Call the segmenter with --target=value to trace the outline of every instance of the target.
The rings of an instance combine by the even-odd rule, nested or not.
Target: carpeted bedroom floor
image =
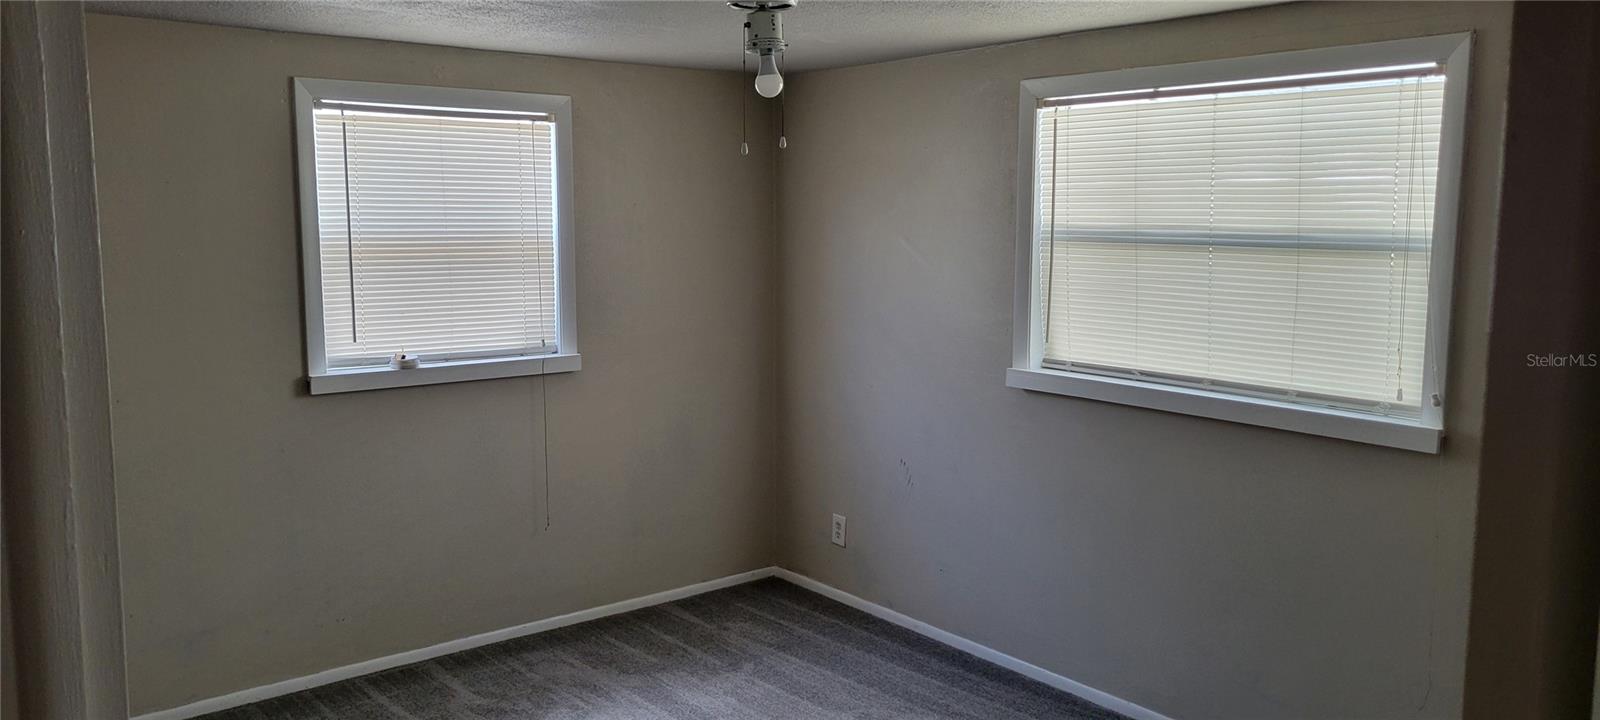
[[[766,579],[691,598],[513,640],[206,716],[204,720],[549,720],[585,718],[615,720],[842,718],[868,719],[923,718],[1117,720],[1124,717],[778,579]]]

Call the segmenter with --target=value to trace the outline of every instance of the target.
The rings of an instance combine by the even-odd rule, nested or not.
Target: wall
[[[1600,281],[1600,81],[1600,6],[1593,3],[1520,3],[1516,6],[1500,220],[1501,249],[1496,258],[1473,587],[1465,717],[1471,720],[1594,718],[1596,608],[1600,606],[1600,472],[1600,367],[1600,310],[1594,299]],[[1529,361],[1530,356],[1575,356],[1584,364],[1540,365]]]
[[[1336,720],[1459,716],[1461,707],[1501,134],[1511,11],[1507,4],[1296,4],[1093,32],[929,57],[799,75],[789,83],[788,147],[780,166],[780,562],[784,566],[1175,718]],[[1007,388],[1002,379],[1010,358],[1018,81],[1022,79],[1472,30],[1477,32],[1468,126],[1445,451],[1435,456]],[[829,514],[849,516],[849,549],[828,544]]]
[[[771,133],[757,131],[749,159],[739,156],[738,99],[748,84],[733,73],[692,71],[97,16],[88,25],[91,91],[103,229],[104,276],[131,705],[135,714],[768,565],[773,556],[774,265]],[[578,305],[584,368],[572,374],[311,397],[305,393],[290,78],[296,75],[568,94],[574,97]]]
[[[123,717],[126,713],[113,462],[92,140],[88,109],[84,15],[81,3],[4,3],[0,82],[0,153],[5,157],[0,169],[0,270],[4,310],[0,315],[0,395],[5,396],[0,417],[4,506],[3,597],[0,601],[0,719],[49,720]]]

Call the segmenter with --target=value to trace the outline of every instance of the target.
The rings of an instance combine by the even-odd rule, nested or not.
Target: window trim
[[[518,376],[577,371],[581,368],[576,316],[572,149],[571,96],[517,92],[295,77],[293,81],[296,142],[307,378],[312,395]],[[315,154],[314,105],[318,99],[540,113],[554,118],[554,161],[557,353],[545,355],[429,362],[416,369],[365,368],[331,369],[327,367],[323,306]]]
[[[1471,32],[1346,46],[1024,80],[1019,92],[1015,266],[1012,363],[1006,374],[1007,387],[1116,403],[1435,454],[1444,434],[1444,405],[1428,398],[1445,398],[1446,368],[1470,63]],[[1428,326],[1424,363],[1422,416],[1415,420],[1272,400],[1230,393],[1055,369],[1044,366],[1040,308],[1034,300],[1037,283],[1037,196],[1036,110],[1040,99],[1148,88],[1436,61],[1446,66],[1429,287]]]

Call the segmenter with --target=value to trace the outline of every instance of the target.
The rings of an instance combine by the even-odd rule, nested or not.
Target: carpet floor
[[[910,718],[1125,720],[1122,716],[779,579],[766,579],[673,602],[491,645],[206,716],[205,720],[561,720],[574,719],[649,720],[849,718],[867,720]]]

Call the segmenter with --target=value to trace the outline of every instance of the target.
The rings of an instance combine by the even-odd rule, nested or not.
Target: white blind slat
[[[455,117],[442,113],[408,115],[404,111],[364,112],[331,106],[314,110],[319,237],[327,366],[332,369],[381,365],[400,350],[434,360],[541,354],[556,350],[553,125],[541,118]]]
[[[1056,103],[1037,110],[1037,242],[1044,363],[1056,366],[1416,417],[1421,411],[1433,214],[1444,76],[1426,75],[1354,82],[1324,81],[1306,86],[1076,105]]]

